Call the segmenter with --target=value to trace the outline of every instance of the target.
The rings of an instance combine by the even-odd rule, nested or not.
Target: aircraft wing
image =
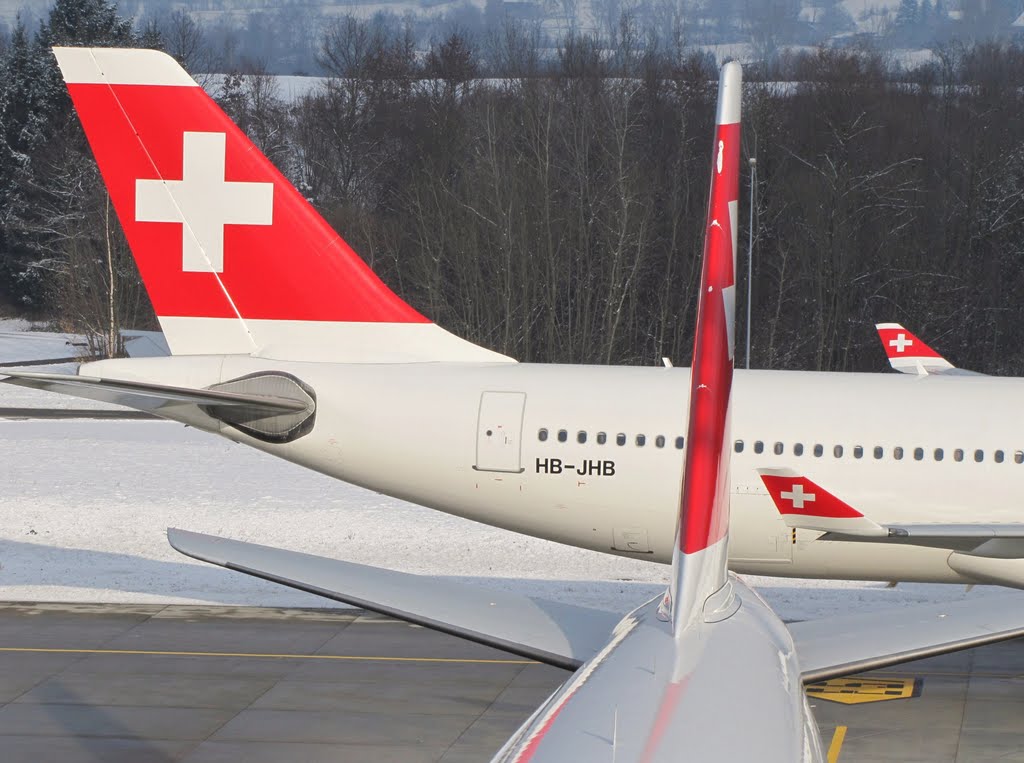
[[[607,644],[621,616],[604,611],[406,573],[170,528],[167,539],[176,550],[190,557],[358,607],[377,612],[573,671],[599,652]]]
[[[193,389],[146,383],[105,379],[94,377],[65,374],[53,374],[3,371],[1,375],[8,377],[0,381],[7,384],[51,391],[147,411],[157,411],[166,406],[178,404],[218,407],[243,407],[268,414],[295,413],[307,410],[309,402],[270,395],[258,395],[208,389]]]
[[[921,376],[928,375],[983,375],[976,372],[958,368],[899,323],[882,323],[875,326],[891,367],[902,373]]]
[[[788,624],[789,630],[796,646],[804,682],[809,683],[885,667],[904,662],[985,645],[1024,636],[1024,594],[1009,594],[1004,596],[986,597],[945,604],[923,606],[871,613],[861,613]]]
[[[1002,559],[1024,558],[1024,524],[1014,523],[1010,524],[953,524],[949,525],[929,524],[884,525],[887,535],[880,537],[869,537],[849,535],[843,532],[827,532],[818,539],[841,541],[866,541],[943,548],[975,556]]]

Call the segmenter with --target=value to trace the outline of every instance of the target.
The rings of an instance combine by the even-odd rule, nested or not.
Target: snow
[[[85,338],[80,335],[41,330],[44,324],[21,319],[0,318],[0,377],[5,369],[39,373],[76,374],[78,362],[50,363],[45,361],[74,358],[85,353]],[[120,406],[80,398],[9,385],[0,385],[0,407],[100,410],[127,410]],[[131,357],[152,357],[169,355],[169,351],[162,332],[124,330],[126,350]]]
[[[35,330],[39,325],[23,319],[0,319],[0,363],[23,362],[29,363],[48,360],[73,358],[82,354],[82,349],[72,343],[81,341],[81,337],[71,334]]]
[[[668,567],[581,550],[484,526],[357,488],[239,445],[168,422],[134,421],[36,421],[0,421],[0,495],[4,495],[0,526],[0,583],[3,599],[13,601],[188,603],[290,607],[337,606],[320,599],[180,556],[166,543],[165,528],[172,526],[437,577],[452,577],[486,586],[623,612],[664,591]],[[749,578],[785,619],[799,619],[920,602],[955,600],[966,596],[965,587],[915,584],[888,589],[883,584]]]

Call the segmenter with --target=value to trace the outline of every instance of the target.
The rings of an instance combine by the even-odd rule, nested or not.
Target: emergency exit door
[[[483,471],[508,472],[518,473],[523,471],[521,460],[522,425],[526,393],[512,392],[483,392],[481,397],[479,410],[475,469]]]

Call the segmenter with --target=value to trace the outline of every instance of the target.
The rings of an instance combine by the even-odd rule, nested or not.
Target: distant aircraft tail
[[[928,345],[900,324],[896,323],[876,323],[876,329],[892,368],[903,373],[921,375],[946,373],[956,369],[953,365]]]
[[[418,360],[506,361],[510,359],[449,334],[413,309],[383,283],[174,59],[156,50],[54,48],[54,52],[165,335],[173,354],[255,354],[276,359],[363,362]]]

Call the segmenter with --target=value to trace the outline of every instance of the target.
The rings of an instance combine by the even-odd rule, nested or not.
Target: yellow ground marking
[[[845,704],[858,704],[910,698],[920,694],[922,680],[913,678],[891,677],[849,677],[810,684],[805,688],[809,697]]]
[[[535,661],[524,659],[435,658],[423,657],[298,654],[253,653],[179,651],[103,649],[0,647],[0,653],[38,653],[61,654],[169,656],[239,658],[356,661],[483,664],[502,664],[523,665],[540,664]]]
[[[847,726],[837,726],[827,753],[827,759],[828,763],[837,763],[845,737],[847,730]]]

